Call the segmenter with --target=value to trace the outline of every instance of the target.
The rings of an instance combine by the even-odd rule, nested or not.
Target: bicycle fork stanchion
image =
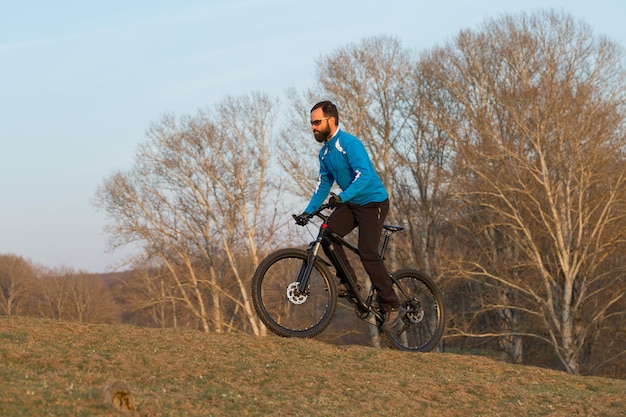
[[[296,282],[299,283],[298,288],[299,293],[305,293],[307,289],[308,283],[319,249],[321,242],[321,233],[315,241],[310,243],[308,253],[308,257],[306,263],[302,265],[299,272],[298,277]]]

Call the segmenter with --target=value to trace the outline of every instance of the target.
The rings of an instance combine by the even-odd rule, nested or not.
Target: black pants
[[[335,233],[343,237],[350,233],[354,228],[359,227],[358,247],[361,261],[372,282],[375,287],[380,298],[381,309],[398,308],[399,301],[392,287],[392,282],[386,267],[379,255],[379,248],[382,229],[386,216],[389,210],[389,199],[379,203],[370,203],[363,206],[349,203],[339,206],[331,215],[328,222],[328,228]],[[339,245],[335,245],[336,250],[355,278],[354,271],[350,265],[343,248]]]

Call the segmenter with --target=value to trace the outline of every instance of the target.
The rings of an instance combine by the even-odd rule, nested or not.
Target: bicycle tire
[[[445,309],[443,295],[440,289],[430,277],[422,272],[414,269],[404,269],[393,273],[394,278],[399,282],[407,293],[407,296],[394,285],[395,290],[400,300],[401,307],[404,313],[401,324],[395,328],[382,333],[382,338],[390,348],[416,352],[428,352],[435,348],[443,335],[445,327]]]
[[[252,299],[256,312],[260,319],[271,332],[283,337],[291,337],[310,338],[318,335],[328,327],[336,310],[337,302],[336,286],[325,264],[320,260],[316,260],[310,275],[307,294],[297,298],[292,295],[300,269],[306,262],[308,258],[308,252],[300,249],[289,248],[280,250],[271,254],[262,261],[257,268],[252,279]]]

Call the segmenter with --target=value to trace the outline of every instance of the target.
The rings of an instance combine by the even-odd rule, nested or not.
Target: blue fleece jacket
[[[317,185],[305,212],[310,213],[319,208],[328,195],[335,180],[342,191],[339,196],[344,203],[350,202],[355,204],[362,205],[374,202],[382,202],[388,198],[388,194],[373,165],[362,142],[354,136],[342,131],[338,130],[334,137],[323,145],[319,153],[320,170]]]

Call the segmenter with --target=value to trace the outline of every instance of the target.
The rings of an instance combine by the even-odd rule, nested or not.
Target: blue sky
[[[281,98],[288,87],[304,89],[312,84],[316,58],[369,36],[386,35],[396,36],[406,48],[425,51],[454,37],[461,29],[478,27],[486,18],[541,9],[560,10],[588,23],[595,32],[626,46],[626,1],[540,0],[439,0],[335,1],[264,0],[183,0],[179,1],[147,0],[70,1],[66,0],[14,1],[2,0],[0,10],[0,253],[16,254],[46,268],[66,267],[94,272],[112,271],[128,251],[108,252],[103,228],[108,219],[91,204],[97,187],[115,170],[130,168],[137,145],[146,140],[145,131],[165,113],[192,114],[200,108],[209,108],[228,95],[242,95],[258,90]]]

